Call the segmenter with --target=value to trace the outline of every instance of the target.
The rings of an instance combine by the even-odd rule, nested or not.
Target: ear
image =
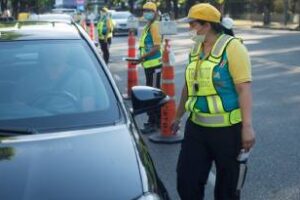
[[[210,23],[209,22],[205,22],[205,24],[203,25],[205,28],[206,29],[211,29],[212,27]]]
[[[204,27],[204,29],[208,31],[212,30],[212,28],[211,23],[207,22],[203,25]]]

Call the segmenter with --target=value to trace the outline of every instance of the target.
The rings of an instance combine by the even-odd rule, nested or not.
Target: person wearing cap
[[[100,19],[97,25],[98,36],[100,45],[103,55],[104,61],[108,64],[110,56],[109,47],[111,45],[113,33],[113,24],[112,20],[110,16],[109,10],[105,7],[103,7],[102,10]]]
[[[241,150],[248,152],[253,146],[255,142],[255,133],[252,125],[251,68],[250,60],[247,50],[240,40],[236,38],[222,33],[223,28],[220,23],[221,19],[221,14],[216,8],[209,4],[205,3],[201,3],[193,6],[189,11],[187,19],[189,23],[194,45],[189,56],[189,63],[186,69],[185,79],[186,81],[182,90],[181,98],[177,110],[176,117],[172,125],[172,129],[174,134],[179,130],[181,118],[186,111],[190,113],[185,125],[184,138],[182,144],[177,166],[177,190],[182,200],[196,200],[204,199],[205,186],[213,163],[214,161],[216,167],[215,200],[235,200],[240,199],[240,193],[237,186],[239,179],[239,165],[237,158]]]
[[[143,16],[147,23],[144,28],[142,34],[140,38],[139,45],[140,55],[139,60],[134,63],[136,64],[141,63],[144,69],[145,73],[146,81],[146,85],[158,88],[160,88],[161,76],[162,61],[161,46],[161,37],[159,31],[159,24],[156,20],[158,13],[156,4],[152,2],[148,2],[143,5]],[[143,133],[153,132],[154,131],[160,127],[160,109],[148,113],[148,121],[144,124],[144,128],[142,130]]]

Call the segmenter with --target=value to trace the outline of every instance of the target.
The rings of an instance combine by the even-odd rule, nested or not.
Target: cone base
[[[179,134],[174,135],[166,137],[165,137],[158,133],[159,134],[154,134],[150,136],[149,135],[149,140],[154,143],[171,144],[180,143],[183,139],[183,135]]]

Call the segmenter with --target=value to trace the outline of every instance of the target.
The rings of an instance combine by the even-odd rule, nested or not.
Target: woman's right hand
[[[180,128],[180,124],[181,120],[180,119],[176,119],[172,122],[171,126],[172,134],[175,135],[178,131]]]

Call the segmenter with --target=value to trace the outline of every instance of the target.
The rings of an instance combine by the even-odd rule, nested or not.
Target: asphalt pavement
[[[236,31],[238,37],[243,39],[251,57],[253,80],[252,86],[254,103],[253,108],[253,115],[254,125],[257,136],[257,142],[252,152],[248,165],[249,171],[245,185],[242,192],[242,200],[300,200],[300,155],[299,151],[300,133],[300,66],[299,62],[300,50],[300,33],[293,31],[257,29],[253,28],[238,28]],[[148,135],[143,135],[155,164],[159,175],[167,188],[173,200],[179,199],[176,189],[176,165],[178,156],[180,149],[180,144],[164,145],[166,144],[156,144],[149,142]],[[174,65],[175,73],[176,97],[178,103],[180,96],[180,91],[184,82],[184,72],[187,61],[189,49],[191,48],[192,42],[189,38],[186,29],[180,27],[178,35],[171,37],[171,46],[175,55],[176,60]],[[121,59],[127,56],[127,36],[114,37],[111,48],[111,60],[109,67],[121,92],[126,94],[127,78],[127,63]],[[206,199],[213,199],[213,190],[215,174],[213,169],[207,184]],[[145,78],[143,73],[143,69],[139,66],[139,85],[145,85]],[[135,118],[139,125],[147,118],[144,114]]]

